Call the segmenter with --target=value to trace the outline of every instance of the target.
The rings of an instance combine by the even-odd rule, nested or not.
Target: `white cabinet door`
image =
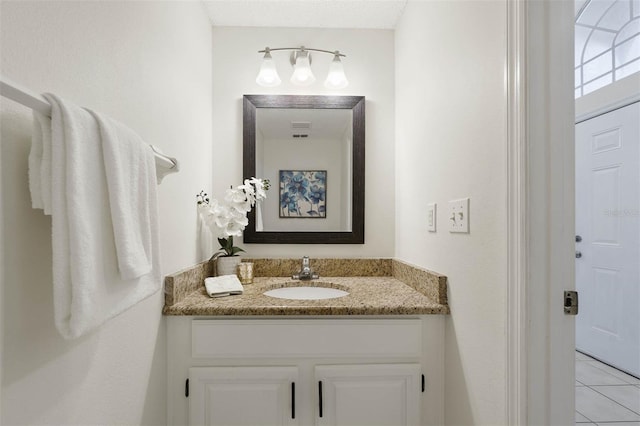
[[[298,367],[200,367],[189,369],[189,425],[226,426],[296,425],[298,424],[295,411],[295,386],[291,386],[298,381]]]
[[[318,425],[371,426],[396,426],[420,424],[420,411],[421,373],[419,364],[373,364],[369,365],[351,365],[315,366],[315,373],[318,390],[318,402],[316,417]]]

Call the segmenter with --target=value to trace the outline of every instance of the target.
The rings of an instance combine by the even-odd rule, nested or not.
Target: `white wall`
[[[505,424],[505,313],[506,269],[506,105],[505,82],[506,47],[506,0],[489,1],[423,2],[409,1],[396,31],[396,258],[448,275],[451,314],[446,321],[445,419],[451,425]],[[450,234],[447,229],[448,200],[471,197],[470,234]],[[437,233],[428,233],[426,226],[426,206],[432,202],[438,203]]]
[[[166,177],[159,189],[161,233],[162,273],[169,273],[195,263],[199,259],[197,251],[195,194],[211,182],[212,83],[211,27],[200,2],[23,2],[1,1],[2,74],[36,92],[50,91],[77,103],[99,110],[129,125],[146,140],[181,160],[181,172]],[[166,424],[166,326],[161,314],[164,294],[159,293],[137,305],[89,335],[73,341],[64,341],[53,326],[51,254],[51,221],[39,210],[31,210],[27,179],[27,158],[30,145],[30,110],[3,98],[1,112],[2,127],[1,164],[4,270],[2,381],[2,424]]]
[[[353,179],[353,172],[351,167],[353,154],[353,138],[350,130],[353,125],[353,117],[350,117],[349,123],[342,137],[342,153],[340,157],[342,162],[341,166],[343,182],[351,182]],[[350,184],[342,184],[342,212],[341,229],[344,230],[352,230],[352,206],[351,201],[353,192]]]
[[[289,245],[241,244],[247,251],[247,257],[280,257],[308,255],[312,257],[392,257],[394,253],[394,215],[395,193],[394,186],[394,32],[386,30],[359,30],[214,27],[213,52],[214,127],[213,198],[222,198],[225,188],[238,185],[242,178],[242,95],[247,94],[298,94],[317,95],[330,94],[366,96],[366,132],[365,245]],[[272,52],[283,81],[277,88],[264,88],[254,82],[263,57],[257,51],[265,48],[302,46],[330,50],[339,50],[348,56],[342,61],[350,84],[346,89],[331,92],[322,85],[332,55],[312,54],[313,62],[312,66],[317,79],[314,85],[302,88],[291,85],[289,79],[291,72],[288,53]],[[277,197],[276,190],[267,197]]]

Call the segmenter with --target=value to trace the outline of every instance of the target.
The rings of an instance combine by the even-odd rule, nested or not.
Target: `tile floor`
[[[575,423],[580,426],[585,425],[640,426],[640,379],[635,378],[579,352],[576,352],[576,404]]]

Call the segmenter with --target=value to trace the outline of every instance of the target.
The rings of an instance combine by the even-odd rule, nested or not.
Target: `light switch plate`
[[[437,203],[431,203],[427,205],[427,228],[429,232],[436,232]]]
[[[449,232],[454,233],[470,233],[469,223],[470,199],[468,198],[461,199],[449,201],[449,211],[448,216]]]

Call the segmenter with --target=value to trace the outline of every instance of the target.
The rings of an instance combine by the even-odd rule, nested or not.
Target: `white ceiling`
[[[203,0],[207,12],[214,26],[292,27],[337,28],[351,28],[394,29],[403,11],[408,0]],[[589,0],[575,0],[574,5],[576,16]]]
[[[407,0],[203,0],[207,11],[214,26],[292,27],[341,28],[394,29],[396,24],[404,9]]]

